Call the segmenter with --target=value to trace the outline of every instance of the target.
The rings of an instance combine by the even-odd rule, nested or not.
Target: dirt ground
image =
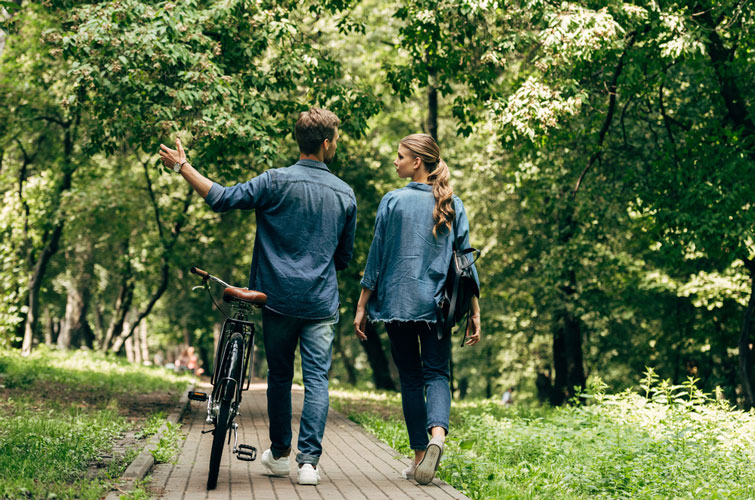
[[[331,394],[331,405],[340,410],[338,411],[346,416],[357,413],[370,413],[379,416],[384,419],[389,417],[402,419],[403,415],[400,407],[390,407],[381,402],[366,400],[359,400],[344,398],[340,398]],[[337,404],[333,405],[333,400],[337,400]]]

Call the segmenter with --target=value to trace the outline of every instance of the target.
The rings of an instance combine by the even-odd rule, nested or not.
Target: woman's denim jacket
[[[367,308],[370,320],[383,322],[400,321],[425,321],[433,324],[436,320],[436,308],[442,297],[442,291],[452,256],[452,243],[449,230],[444,226],[438,231],[437,239],[431,231],[434,225],[433,212],[435,201],[431,185],[411,182],[405,187],[389,192],[383,197],[377,212],[374,238],[371,245],[361,285],[373,291]],[[469,248],[469,224],[462,201],[454,194],[453,201],[455,211],[457,244],[459,249]],[[474,269],[475,279],[479,282],[476,269]]]

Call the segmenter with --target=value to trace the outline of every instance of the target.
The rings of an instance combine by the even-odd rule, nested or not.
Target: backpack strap
[[[466,317],[466,321],[465,326],[463,332],[465,332],[461,336],[461,338],[460,347],[464,347],[465,343],[465,341],[467,338],[466,334],[468,330],[469,321],[471,312],[471,309],[467,311]]]
[[[455,313],[458,291],[458,284],[460,277],[457,273],[453,285],[453,294],[450,303],[450,307],[448,315],[444,319],[440,309],[438,313],[437,328],[437,336],[440,341],[447,335],[449,335],[454,325],[453,319]],[[452,242],[452,261],[454,258],[457,250],[456,235],[456,214],[455,212],[452,222],[451,234]]]
[[[444,323],[443,328],[438,330],[438,339],[441,340],[447,335],[449,335],[455,324],[453,318],[455,317],[459,287],[460,275],[457,273],[454,279],[453,293],[451,298],[449,311]],[[452,254],[452,260],[454,257]]]

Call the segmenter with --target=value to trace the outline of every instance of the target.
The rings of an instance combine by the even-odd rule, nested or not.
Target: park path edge
[[[148,441],[142,450],[133,461],[126,469],[114,487],[104,498],[104,500],[117,500],[132,490],[137,481],[144,479],[154,465],[155,461],[152,451],[156,449],[160,439],[167,429],[167,423],[164,423],[159,429]],[[195,383],[188,384],[180,395],[178,402],[166,419],[170,424],[176,424],[181,420],[189,405],[188,393],[194,390]]]

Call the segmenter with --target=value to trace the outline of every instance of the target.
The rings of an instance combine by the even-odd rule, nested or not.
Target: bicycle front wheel
[[[226,443],[226,436],[231,423],[231,407],[239,380],[239,371],[241,363],[242,339],[238,337],[231,340],[225,361],[220,372],[224,378],[215,382],[225,385],[218,393],[220,403],[213,436],[207,485],[207,489],[211,490],[216,487],[221,459]]]
[[[230,412],[231,400],[221,400],[216,424],[213,433],[213,437],[210,460],[210,465],[207,484],[207,489],[211,490],[216,488],[220,463],[225,445],[225,440],[230,422]]]

